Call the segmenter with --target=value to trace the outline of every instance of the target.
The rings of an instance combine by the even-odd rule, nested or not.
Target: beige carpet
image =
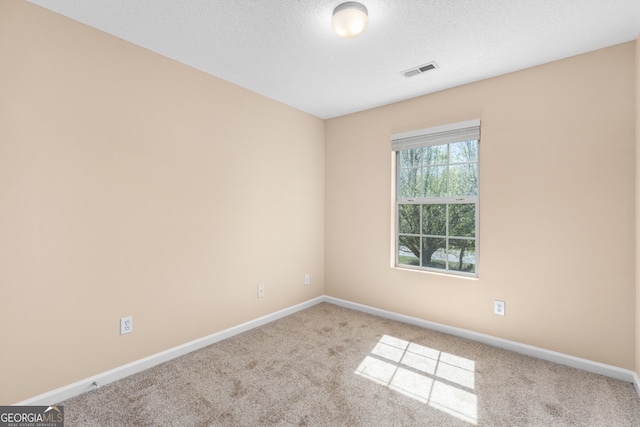
[[[308,309],[63,402],[67,426],[459,426],[640,426],[640,400],[632,384],[593,374],[329,304],[323,303]]]

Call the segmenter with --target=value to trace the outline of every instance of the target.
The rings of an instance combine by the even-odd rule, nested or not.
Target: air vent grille
[[[406,70],[400,73],[405,77],[411,77],[440,67],[438,65],[435,61],[429,63],[425,64]]]

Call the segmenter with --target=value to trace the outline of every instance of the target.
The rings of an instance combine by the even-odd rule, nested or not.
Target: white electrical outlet
[[[308,274],[305,274],[304,279],[304,283],[305,285],[309,285],[310,283],[310,274],[306,273]]]
[[[258,298],[261,298],[265,296],[265,290],[264,285],[259,285],[258,288]]]
[[[120,333],[121,335],[131,333],[132,331],[132,316],[128,316],[120,319]]]
[[[504,301],[494,300],[494,314],[504,316],[505,314],[506,303]]]

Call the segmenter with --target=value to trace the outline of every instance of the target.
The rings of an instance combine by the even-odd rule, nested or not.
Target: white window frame
[[[479,220],[480,184],[480,120],[471,120],[446,125],[416,130],[392,135],[391,139],[395,165],[394,172],[394,187],[395,191],[394,212],[394,257],[394,266],[398,268],[432,272],[449,275],[475,277],[479,277],[480,253],[480,224]],[[449,224],[446,220],[446,250],[448,251],[449,238],[475,240],[475,272],[469,272],[449,269],[448,256],[445,260],[445,269],[440,268],[400,264],[399,260],[400,222],[399,206],[405,204],[428,205],[441,204],[446,205],[448,219],[449,206],[453,204],[475,204],[475,237],[469,238],[454,236],[449,236]],[[400,151],[416,148],[449,144],[477,139],[478,143],[477,160],[476,159],[478,184],[477,195],[471,196],[423,197],[401,197],[400,188],[400,175],[401,171],[400,158]],[[422,209],[420,220],[421,225],[420,234],[409,236],[420,237],[422,251],[422,237],[430,237],[422,231]],[[420,255],[420,265],[423,259]],[[451,163],[447,163],[447,167],[451,166]]]

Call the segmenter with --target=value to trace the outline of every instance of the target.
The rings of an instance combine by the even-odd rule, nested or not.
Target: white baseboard
[[[324,301],[330,303],[355,310],[440,332],[511,351],[545,360],[628,382],[633,383],[640,397],[640,379],[635,372],[609,365],[537,347],[519,343],[472,331],[465,329],[449,326],[364,305],[332,297],[325,296]]]
[[[564,365],[633,383],[640,397],[640,377],[632,371],[572,356],[463,329],[437,323],[328,296],[322,296],[310,300],[187,343],[96,375],[22,401],[15,404],[24,406],[35,405],[52,405],[76,396],[93,389],[147,369],[175,358],[287,316],[320,303],[325,302],[355,310],[452,335]]]
[[[213,334],[161,352],[96,375],[39,395],[17,403],[15,405],[25,406],[36,405],[51,405],[76,396],[100,386],[104,385],[142,371],[162,363],[247,331],[287,316],[320,303],[324,301],[324,295],[310,300],[281,310]]]

